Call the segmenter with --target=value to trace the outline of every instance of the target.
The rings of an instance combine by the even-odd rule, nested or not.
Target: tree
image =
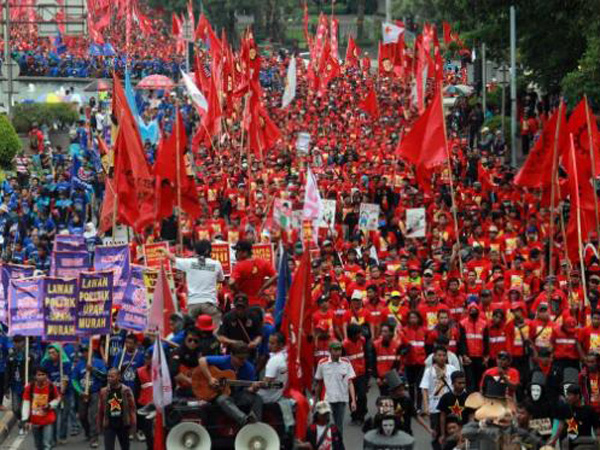
[[[17,153],[21,150],[22,144],[13,126],[6,115],[2,114],[0,117],[0,165],[3,167],[9,167]]]

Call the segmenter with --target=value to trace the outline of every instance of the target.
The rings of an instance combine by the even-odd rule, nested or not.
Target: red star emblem
[[[389,34],[392,30],[390,26],[387,26],[385,29],[386,34]]]
[[[113,398],[109,400],[109,403],[110,411],[120,411],[121,409],[121,403],[115,398]]]
[[[464,409],[464,407],[459,404],[458,399],[454,402],[456,403],[450,407],[450,410],[452,414],[458,417],[461,417]]]
[[[578,434],[578,424],[575,418],[573,417],[566,421],[568,428],[567,427],[567,432],[568,434],[572,432],[575,434]]]

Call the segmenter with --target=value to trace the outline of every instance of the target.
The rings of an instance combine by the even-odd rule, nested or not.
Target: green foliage
[[[0,165],[5,168],[9,167],[17,153],[22,148],[22,144],[13,126],[6,115],[0,115]]]
[[[596,35],[589,37],[587,49],[580,60],[577,68],[566,75],[563,79],[561,84],[563,89],[564,96],[569,107],[572,108],[580,101],[584,94],[587,94],[589,100],[595,113],[599,110],[600,102],[600,38]]]
[[[32,123],[37,122],[39,126],[44,125],[51,127],[56,126],[60,128],[74,124],[78,120],[79,116],[74,105],[65,103],[52,104],[42,103],[29,103],[27,104],[19,104],[14,107],[13,112],[13,122],[14,126],[19,133],[27,133],[32,127]]]
[[[497,130],[502,128],[502,124],[504,121],[504,137],[506,142],[510,142],[510,117],[505,116],[505,117],[499,116],[501,115],[497,115],[490,118],[485,121],[483,126],[489,128],[491,133],[495,133]]]

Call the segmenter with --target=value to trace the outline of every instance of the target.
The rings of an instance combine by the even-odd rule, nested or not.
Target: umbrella
[[[164,89],[169,90],[173,88],[174,84],[168,77],[161,75],[150,75],[141,80],[137,87],[139,89],[144,89],[155,90]]]
[[[63,102],[63,100],[58,94],[54,93],[47,93],[49,94],[44,94],[39,97],[38,97],[37,101],[41,103],[54,103],[54,104]]]
[[[465,85],[459,85],[461,84],[457,85],[451,85],[446,87],[444,91],[444,93],[448,94],[461,95],[469,95],[473,92],[473,88],[469,86]]]
[[[90,83],[84,88],[84,92],[101,92],[110,91],[111,89],[111,84],[109,81],[98,79],[96,79]]]

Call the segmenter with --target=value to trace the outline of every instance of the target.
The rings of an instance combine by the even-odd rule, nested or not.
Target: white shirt
[[[186,272],[186,276],[188,288],[188,305],[195,305],[203,303],[208,303],[217,304],[217,282],[221,282],[225,279],[221,263],[211,258],[204,258],[204,265],[200,265],[199,258],[176,258],[175,268]]]
[[[330,403],[341,402],[349,402],[349,390],[348,386],[350,381],[355,377],[355,373],[349,360],[345,358],[340,358],[338,362],[333,362],[330,357],[319,362],[315,375],[315,380],[324,380],[325,390],[325,401]]]
[[[277,382],[281,382],[284,387],[286,386],[288,379],[288,371],[287,360],[288,356],[286,350],[275,353],[271,353],[270,357],[265,368],[265,377]],[[261,389],[257,392],[262,398],[264,403],[275,403],[283,396],[283,388],[280,389]]]
[[[440,399],[445,393],[450,392],[451,380],[451,374],[458,370],[453,366],[446,363],[445,370],[445,383],[440,384],[437,379],[435,367],[433,366],[426,368],[419,387],[428,390],[428,395],[429,413],[437,413],[439,412],[437,408]]]
[[[460,360],[454,352],[449,351],[448,350],[447,355],[448,364],[451,365],[460,370],[461,366]],[[425,363],[425,367],[427,368],[432,366],[433,364],[433,358],[434,354],[432,353],[426,358]]]

